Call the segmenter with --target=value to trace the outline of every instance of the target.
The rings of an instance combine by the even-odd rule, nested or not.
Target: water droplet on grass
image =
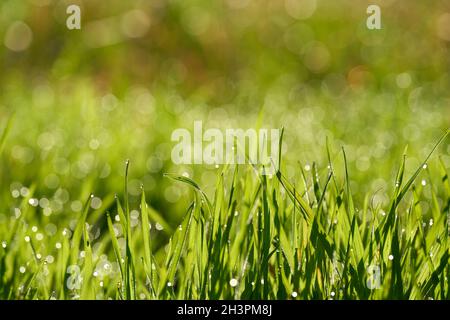
[[[24,273],[26,272],[26,268],[24,266],[20,266],[19,271],[19,272],[23,274]]]
[[[238,283],[237,279],[234,279],[234,278],[230,280],[229,283],[231,287],[235,287],[239,284]]]
[[[7,242],[6,241],[2,241],[2,248],[6,248],[7,246]]]
[[[294,291],[294,293],[293,291],[291,295],[294,299],[295,298],[298,296],[298,293]]]
[[[29,189],[25,187],[22,187],[20,190],[20,194],[24,197],[26,197],[28,195],[29,191]]]
[[[391,262],[394,258],[394,257],[392,254],[388,256],[388,258]]]
[[[31,206],[35,207],[38,206],[39,202],[38,199],[34,198],[32,198],[28,200],[28,202]]]

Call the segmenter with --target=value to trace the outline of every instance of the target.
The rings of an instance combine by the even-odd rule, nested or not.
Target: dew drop
[[[295,290],[294,293],[293,291],[291,295],[294,299],[295,298],[299,295],[298,294]]]
[[[234,278],[230,280],[229,283],[231,287],[235,287],[239,284],[238,283],[237,279],[234,279]]]
[[[29,189],[25,187],[22,187],[20,190],[20,194],[24,197],[26,197],[28,195],[29,191]]]
[[[34,198],[32,198],[28,200],[28,202],[31,206],[35,207],[38,206],[39,202],[38,199]]]
[[[388,258],[391,262],[394,258],[394,257],[392,254],[388,256]]]

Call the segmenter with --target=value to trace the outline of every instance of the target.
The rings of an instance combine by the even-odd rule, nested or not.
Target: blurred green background
[[[164,172],[187,173],[209,192],[213,191],[217,169],[203,165],[177,166],[170,161],[171,132],[178,127],[192,129],[194,120],[204,120],[204,127],[217,128],[285,127],[284,164],[288,176],[294,180],[299,178],[299,166],[307,166],[315,160],[324,171],[327,167],[325,141],[328,136],[337,162],[340,146],[346,147],[355,197],[361,200],[366,192],[377,193],[380,203],[387,200],[404,147],[409,144],[407,170],[415,168],[444,130],[450,126],[450,1],[409,1],[239,0],[193,1],[170,0],[111,1],[2,0],[0,6],[0,129],[13,113],[15,118],[0,161],[0,223],[8,217],[32,185],[36,186],[35,196],[39,201],[38,211],[53,221],[76,214],[91,191],[97,196],[93,209],[106,210],[114,194],[122,191],[125,159],[131,159],[130,186],[131,205],[136,207],[141,183],[145,187],[151,205],[175,225],[183,213],[190,196],[187,190],[162,177]],[[366,8],[370,3],[381,6],[382,30],[366,29]],[[66,8],[71,4],[79,4],[82,16],[81,30],[68,30]],[[445,143],[440,150],[443,161],[450,167],[450,147]]]

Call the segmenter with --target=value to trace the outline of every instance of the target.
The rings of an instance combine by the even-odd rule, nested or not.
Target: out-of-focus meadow
[[[361,203],[366,194],[374,194],[376,203],[387,206],[394,184],[395,174],[407,144],[407,175],[417,167],[450,123],[450,1],[404,1],[396,0],[358,1],[291,0],[147,1],[110,1],[2,0],[0,5],[0,131],[13,116],[0,160],[0,231],[17,211],[17,207],[30,190],[34,190],[36,221],[44,219],[50,223],[50,232],[70,225],[82,209],[82,204],[91,192],[95,195],[91,207],[101,213],[113,204],[114,193],[122,193],[125,160],[130,159],[129,191],[131,208],[138,208],[142,184],[152,207],[174,226],[179,223],[192,196],[189,190],[163,177],[164,172],[187,174],[210,194],[214,191],[218,168],[204,165],[181,166],[171,163],[171,132],[178,127],[192,129],[194,120],[202,120],[206,128],[285,127],[283,162],[287,178],[300,180],[300,167],[308,169],[314,160],[325,173],[327,165],[326,141],[328,137],[337,171],[342,173],[341,146],[345,146],[354,198]],[[382,30],[369,30],[366,26],[366,7],[373,2],[381,6]],[[68,30],[66,9],[69,4],[80,4],[82,16],[81,30]],[[450,147],[447,141],[437,150],[445,166],[450,168]],[[437,171],[437,159],[433,158],[429,169]]]
[[[15,189],[13,182],[29,187],[36,180],[42,196],[52,197],[56,190],[64,190],[64,207],[92,190],[103,196],[116,191],[122,180],[124,159],[131,158],[131,195],[138,194],[140,182],[152,195],[152,203],[162,208],[168,208],[179,199],[180,193],[161,178],[163,172],[195,171],[194,177],[207,184],[214,172],[203,167],[181,168],[170,163],[171,131],[179,127],[192,129],[194,120],[203,120],[206,127],[250,128],[259,122],[266,127],[286,127],[285,147],[292,175],[299,159],[304,163],[324,160],[325,138],[329,138],[336,150],[345,145],[353,175],[361,191],[373,191],[386,185],[405,146],[409,144],[410,163],[413,168],[450,122],[450,5],[448,1],[427,2],[377,1],[382,9],[382,30],[367,30],[366,25],[366,1],[317,1],[313,0],[259,1],[74,1],[31,0],[18,2],[5,0],[0,6],[0,28],[3,44],[0,49],[1,67],[0,113],[2,126],[11,114],[15,113],[14,125],[2,156],[1,185]],[[66,8],[71,3],[79,3],[82,13],[82,30],[68,30]],[[8,203],[9,193],[2,193],[3,203]],[[449,149],[444,150],[447,165]]]

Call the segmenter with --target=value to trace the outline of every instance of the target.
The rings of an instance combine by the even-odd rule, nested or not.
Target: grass
[[[431,156],[440,143],[447,141],[448,130],[430,151],[424,160],[410,176],[405,175],[406,155],[399,162],[388,206],[374,200],[376,194],[367,193],[355,199],[344,147],[340,153],[326,147],[328,162],[323,168],[315,163],[310,166],[297,165],[301,179],[292,179],[285,176],[283,161],[275,176],[267,176],[250,166],[224,166],[218,171],[213,195],[208,195],[197,182],[184,175],[166,174],[166,178],[189,189],[191,201],[177,227],[170,222],[148,202],[143,187],[138,206],[132,209],[128,196],[130,162],[126,161],[123,192],[112,198],[105,197],[100,208],[94,204],[94,195],[85,196],[83,208],[74,221],[61,217],[56,226],[48,216],[41,214],[34,193],[40,181],[34,183],[22,193],[12,215],[0,224],[0,299],[346,299],[449,299],[449,263],[448,223],[450,192],[447,169],[439,157]],[[368,287],[368,281],[373,284],[378,278],[370,275],[373,270],[379,270],[379,284],[373,290]],[[6,134],[1,134],[0,149],[5,142]],[[167,241],[161,241],[160,233],[165,233]]]
[[[368,30],[366,24],[368,3],[357,1],[302,1],[315,3],[308,18],[297,1],[193,1],[83,1],[81,30],[67,30],[65,1],[25,1],[1,0],[0,5],[0,153],[0,299],[212,299],[216,298],[313,299],[449,299],[448,241],[450,146],[448,138],[438,139],[450,125],[448,5],[441,1],[430,7],[425,1],[384,1],[381,5],[382,30]],[[177,165],[171,161],[171,132],[182,127],[192,131],[194,121],[202,121],[204,129],[285,128],[279,173],[265,177],[251,166]]]

